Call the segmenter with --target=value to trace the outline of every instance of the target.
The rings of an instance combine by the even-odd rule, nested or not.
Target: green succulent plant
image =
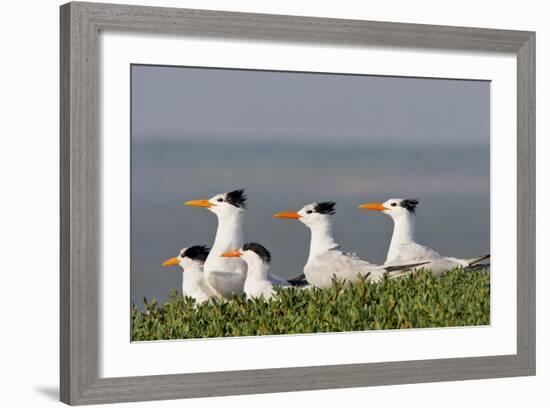
[[[289,334],[419,328],[490,325],[490,270],[470,272],[455,268],[438,277],[425,270],[397,279],[386,279],[373,283],[364,278],[350,285],[334,280],[331,288],[322,290],[315,288],[302,289],[294,288],[283,289],[277,288],[277,296],[269,301],[262,299],[247,299],[244,294],[227,301],[215,300],[208,303],[196,304],[192,298],[183,297],[175,290],[169,302],[159,306],[156,300],[149,301],[145,298],[142,310],[133,304],[131,311],[133,341]]]

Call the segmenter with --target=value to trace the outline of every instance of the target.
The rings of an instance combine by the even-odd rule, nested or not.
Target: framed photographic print
[[[61,7],[61,400],[69,404],[83,404],[228,395],[529,375],[535,374],[535,34],[531,32],[71,2]]]

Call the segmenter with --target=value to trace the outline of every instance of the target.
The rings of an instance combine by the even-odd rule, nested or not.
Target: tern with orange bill
[[[394,225],[393,232],[385,264],[420,262],[425,262],[422,268],[431,269],[434,275],[439,275],[446,271],[457,267],[473,269],[483,261],[489,258],[489,254],[468,259],[462,259],[451,257],[446,257],[441,255],[432,249],[420,244],[415,241],[415,232],[416,210],[419,203],[418,199],[411,199],[393,198],[381,203],[374,202],[360,205],[359,208],[367,210],[382,212],[392,218]]]
[[[269,265],[271,261],[271,254],[265,247],[260,244],[252,242],[244,244],[241,248],[223,253],[221,256],[231,258],[238,257],[244,260],[247,264],[247,276],[244,285],[244,291],[248,297],[255,298],[262,297],[267,300],[271,299],[274,295],[273,284],[268,278]]]
[[[221,257],[223,253],[242,246],[243,242],[243,220],[247,197],[244,190],[235,190],[230,192],[218,194],[209,199],[187,201],[185,205],[205,208],[217,216],[218,224],[214,243],[204,265],[204,273],[206,281],[213,290],[221,297],[228,299],[234,294],[238,294],[243,292],[247,271],[247,265],[242,259]]]
[[[215,293],[206,282],[203,271],[204,263],[210,250],[205,246],[198,245],[181,249],[180,253],[175,257],[168,259],[161,265],[166,266],[179,266],[183,269],[182,295],[193,298],[199,303],[207,301],[211,298],[216,297]]]
[[[275,214],[274,217],[279,218],[295,219],[306,225],[311,230],[311,236],[309,256],[304,269],[305,278],[312,285],[322,289],[331,287],[333,277],[346,282],[353,282],[358,280],[363,276],[368,276],[368,279],[374,281],[378,280],[388,273],[391,277],[393,273],[400,273],[420,264],[387,266],[375,265],[361,259],[355,254],[343,251],[334,239],[332,229],[332,216],[335,212],[335,203],[330,201],[307,204],[300,210],[296,212],[283,212]]]

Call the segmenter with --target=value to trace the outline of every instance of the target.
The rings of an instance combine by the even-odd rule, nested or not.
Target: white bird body
[[[272,283],[268,277],[269,271],[269,266],[271,259],[271,255],[267,249],[258,243],[246,243],[241,248],[225,252],[221,256],[225,258],[234,259],[241,259],[245,261],[247,265],[247,275],[244,284],[244,291],[247,297],[254,298],[262,297],[266,300],[271,299],[275,294]],[[289,283],[285,281],[287,285]]]
[[[182,273],[183,277],[182,290],[183,295],[193,298],[199,303],[205,302],[214,297],[218,296],[205,281],[202,265],[187,266]]]
[[[271,299],[275,294],[272,283],[268,278],[268,265],[258,260],[254,260],[251,262],[247,262],[248,266],[248,272],[244,287],[244,291],[248,297],[254,298],[258,298],[262,296],[267,300]]]
[[[409,200],[394,198],[382,203],[375,203],[365,204],[359,207],[363,208],[380,211],[391,217],[394,223],[394,228],[385,263],[385,265],[404,263],[421,262],[426,262],[420,267],[426,269],[430,269],[434,275],[440,275],[450,269],[459,267],[466,268],[472,266],[489,257],[488,255],[469,259],[462,259],[451,257],[446,257],[441,255],[432,249],[420,244],[415,241],[415,210],[418,200]]]
[[[330,288],[333,277],[348,282],[354,282],[367,275],[369,280],[375,281],[379,279],[389,270],[384,266],[372,264],[361,259],[355,254],[342,251],[333,238],[331,216],[334,212],[334,203],[328,202],[326,203],[314,203],[306,205],[298,212],[277,213],[274,217],[281,218],[295,218],[305,224],[311,231],[311,236],[309,256],[304,269],[304,273],[308,282],[312,285],[319,288]],[[397,270],[407,269],[407,266],[399,267],[391,267]]]
[[[238,294],[243,292],[245,279],[247,274],[247,265],[241,258],[228,258],[220,257],[223,253],[232,249],[240,247],[243,243],[242,220],[242,209],[228,214],[218,215],[218,226],[214,243],[204,266],[204,272],[207,282],[214,291],[220,296],[224,298],[229,298],[234,294]]]

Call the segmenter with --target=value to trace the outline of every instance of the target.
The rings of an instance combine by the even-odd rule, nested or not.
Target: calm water
[[[465,257],[483,254],[489,251],[490,210],[489,193],[489,147],[451,145],[403,147],[378,145],[370,146],[338,146],[284,143],[276,144],[243,142],[239,143],[203,143],[152,142],[132,144],[132,301],[141,307],[143,297],[165,301],[173,289],[180,290],[182,276],[180,268],[162,268],[162,261],[177,254],[180,248],[197,244],[213,244],[217,218],[207,210],[183,206],[184,201],[210,197],[217,193],[240,188],[246,188],[249,199],[245,220],[245,241],[259,241],[272,252],[272,271],[285,278],[301,274],[308,253],[309,231],[302,223],[275,219],[271,216],[278,211],[297,210],[309,202],[331,200],[338,202],[334,223],[336,239],[347,250],[356,252],[363,258],[380,264],[384,261],[392,230],[391,218],[380,214],[358,210],[357,205],[369,201],[383,201],[390,197],[419,198],[420,203],[417,213],[417,239],[446,255]]]

